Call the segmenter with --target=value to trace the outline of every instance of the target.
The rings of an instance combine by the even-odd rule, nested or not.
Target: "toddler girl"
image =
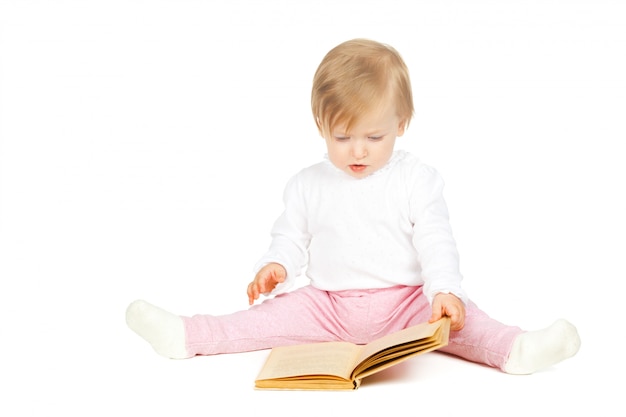
[[[566,320],[559,320],[543,330],[528,331],[493,320],[468,299],[462,287],[457,250],[448,219],[447,207],[442,195],[443,182],[437,171],[406,151],[394,150],[395,140],[405,132],[413,114],[412,92],[407,67],[393,47],[369,40],[355,39],[338,45],[326,55],[315,73],[312,91],[312,112],[321,136],[325,139],[328,153],[325,160],[300,171],[287,183],[284,193],[284,210],[273,226],[271,246],[255,267],[256,275],[246,290],[251,308],[228,315],[181,317],[138,299],[127,308],[126,319],[129,327],[151,344],[158,353],[169,358],[179,358],[266,349],[283,345],[342,340],[362,344],[412,325],[448,316],[452,319],[449,343],[442,351],[513,374],[530,374],[572,356],[579,350],[580,341],[576,328]],[[310,284],[289,292],[289,284],[304,271]],[[276,296],[255,304],[260,295],[270,293]]]

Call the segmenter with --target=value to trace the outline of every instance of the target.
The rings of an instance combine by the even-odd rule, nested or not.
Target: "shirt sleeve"
[[[467,296],[461,285],[462,277],[459,267],[459,255],[449,221],[449,215],[447,206],[443,196],[444,181],[437,171],[427,165],[420,165],[414,172],[409,182],[410,208],[411,218],[413,225],[413,243],[418,253],[418,258],[424,283],[424,293],[431,303],[436,293],[451,293],[457,296],[467,305],[468,300]]]
[[[256,264],[254,268],[256,274],[264,265],[274,262],[282,265],[288,274],[284,283],[278,285],[272,293],[277,294],[285,292],[293,285],[293,281],[300,275],[308,260],[308,248],[311,237],[307,225],[303,188],[300,178],[296,175],[287,184],[283,194],[284,210],[275,222],[271,230],[271,243],[266,253]]]

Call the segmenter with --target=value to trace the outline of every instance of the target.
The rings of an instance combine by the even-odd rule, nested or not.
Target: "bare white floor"
[[[369,416],[400,412],[415,414],[424,413],[451,416],[470,413],[484,416],[587,415],[622,415],[624,409],[614,363],[602,359],[602,352],[593,351],[593,341],[589,341],[576,358],[546,371],[529,376],[509,376],[485,367],[468,363],[437,353],[427,354],[371,377],[355,392],[305,392],[255,391],[253,381],[267,351],[215,357],[201,357],[183,361],[166,360],[151,354],[128,333],[121,329],[114,334],[95,335],[93,331],[84,336],[103,338],[74,345],[78,353],[71,355],[49,354],[43,342],[39,355],[11,359],[11,377],[4,389],[5,397],[2,408],[12,415],[124,415],[159,416],[182,415],[197,416],[234,414],[268,416],[308,416],[358,414]]]

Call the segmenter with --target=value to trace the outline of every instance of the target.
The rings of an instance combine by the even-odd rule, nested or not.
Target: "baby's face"
[[[404,133],[405,122],[398,117],[394,106],[384,106],[374,111],[366,114],[352,126],[349,133],[342,124],[332,129],[329,136],[325,138],[330,161],[338,168],[355,178],[364,178],[386,165],[393,153],[396,138]]]

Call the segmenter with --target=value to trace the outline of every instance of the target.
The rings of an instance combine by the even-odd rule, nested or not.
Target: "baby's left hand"
[[[450,327],[451,330],[456,331],[460,330],[464,327],[465,311],[465,307],[463,303],[459,298],[452,294],[439,293],[434,296],[432,307],[432,315],[429,321],[431,323],[440,319],[444,316],[448,316],[451,320]]]

